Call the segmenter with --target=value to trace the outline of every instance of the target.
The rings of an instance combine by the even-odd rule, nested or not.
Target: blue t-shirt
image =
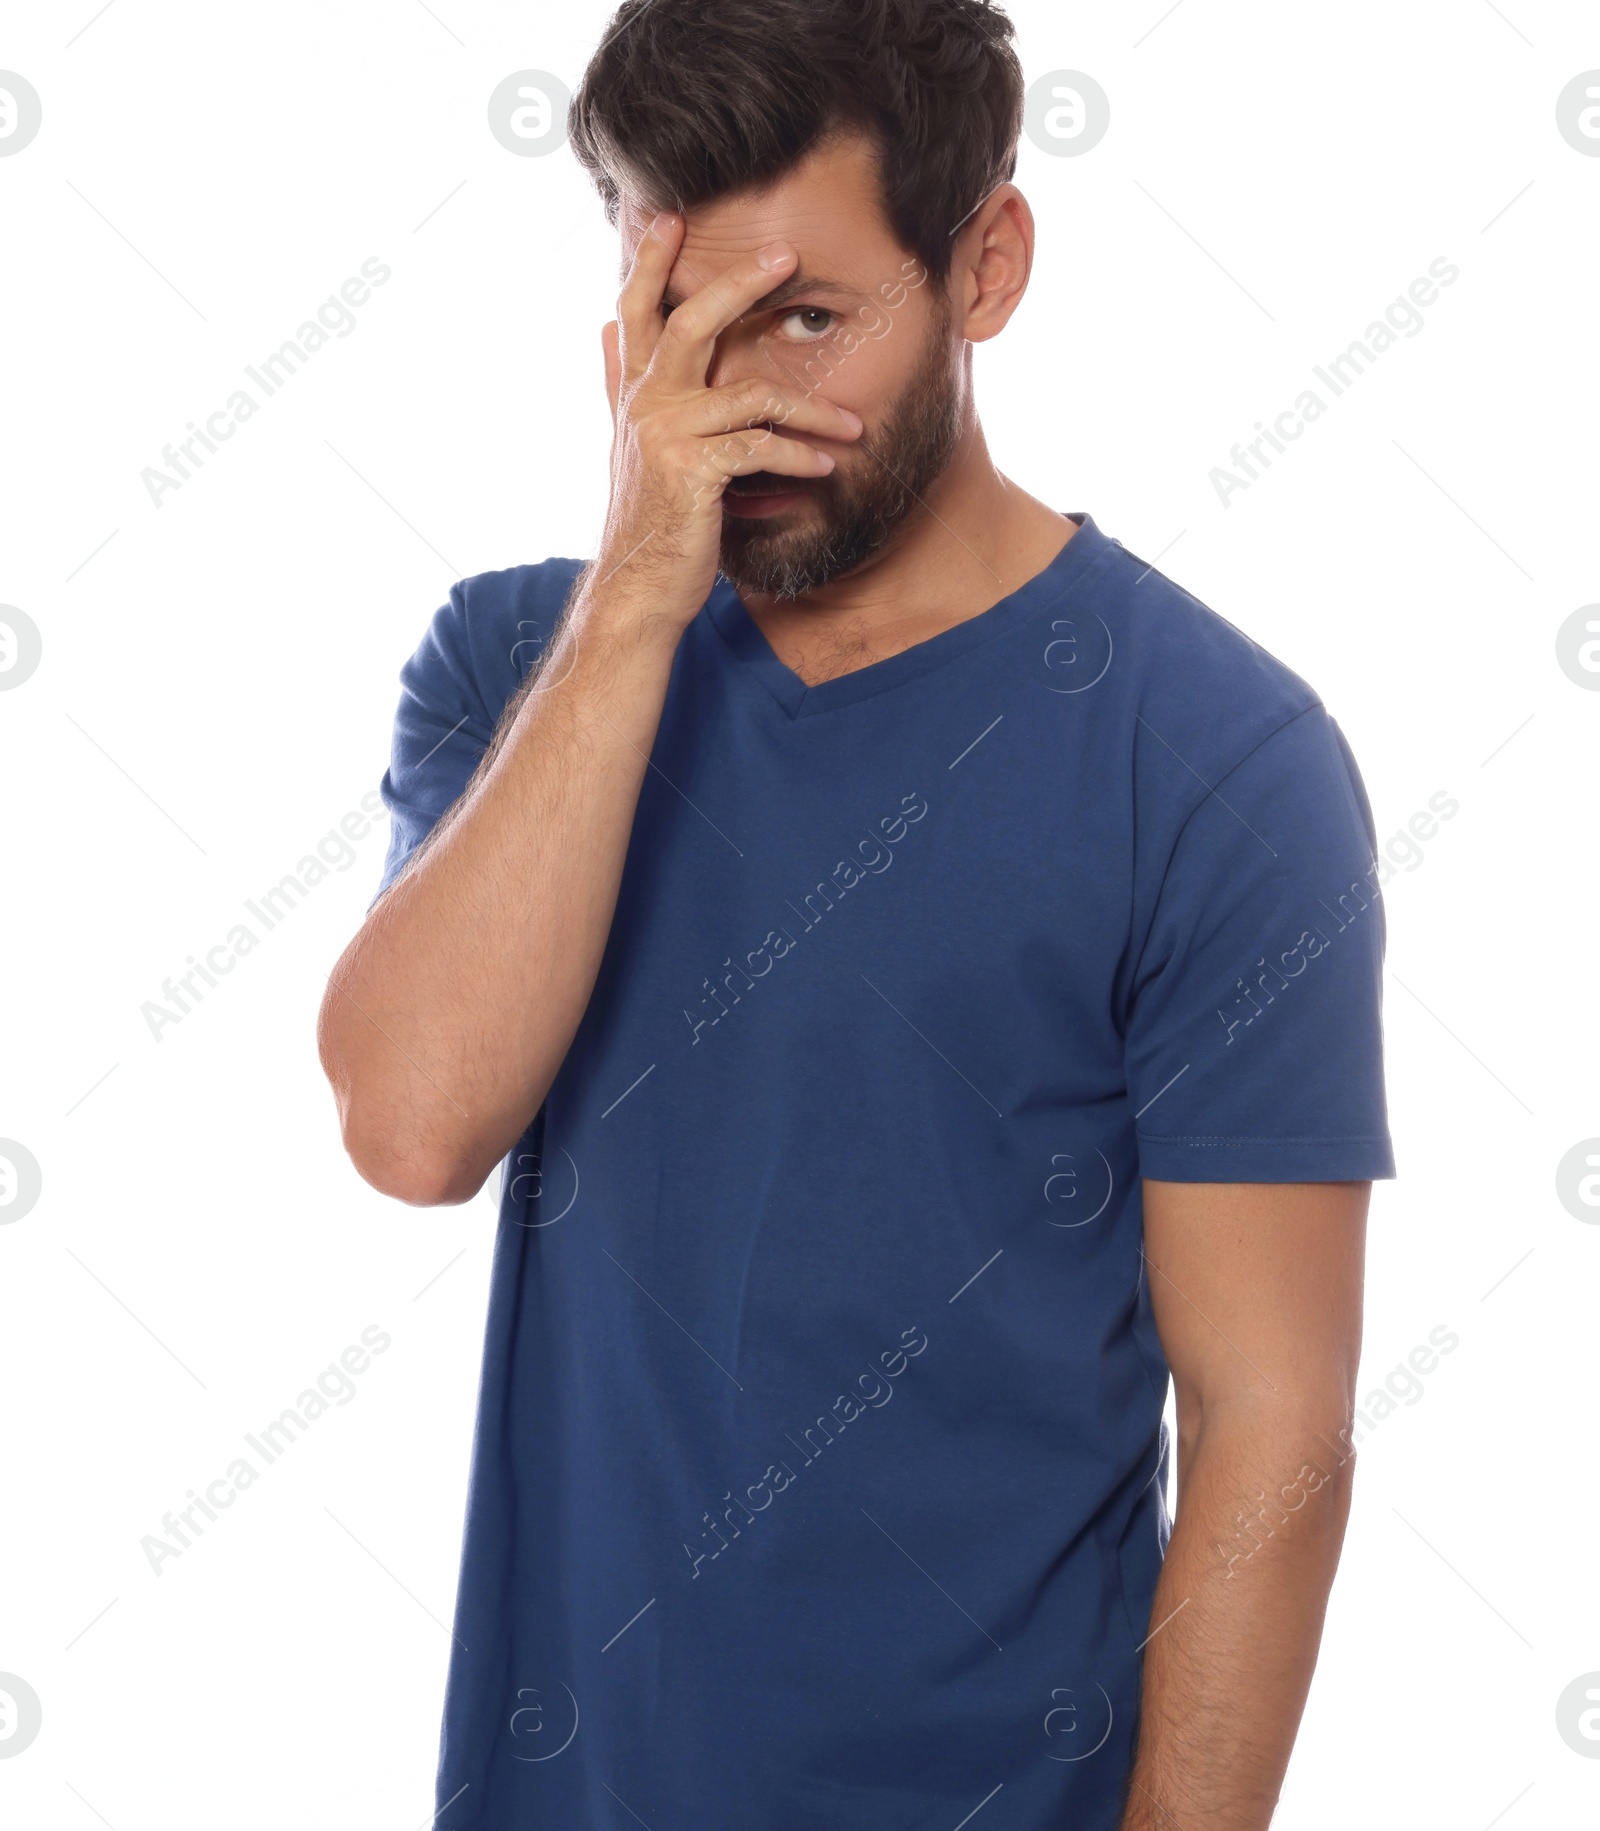
[[[1383,934],[1371,814],[1347,743],[1312,689],[1287,668],[1082,516],[1053,565],[993,608],[898,655],[809,688],[783,664],[724,579],[678,647],[597,986],[561,1071],[504,1170],[437,1791],[440,1831],[884,1831],[952,1831],[982,1810],[996,1831],[1113,1831],[1126,1782],[1153,1591],[1167,1538],[1164,1362],[1142,1262],[1141,1175],[1178,1182],[1359,1180],[1393,1175],[1379,1050]],[[546,646],[580,563],[554,559],[458,583],[407,666],[384,796],[394,822],[384,886],[466,785],[510,696]]]

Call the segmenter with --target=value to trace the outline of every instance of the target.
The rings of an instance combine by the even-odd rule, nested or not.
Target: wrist
[[[647,665],[665,659],[669,664],[683,633],[700,608],[699,603],[688,609],[674,602],[669,593],[645,583],[620,577],[592,584],[586,583],[575,597],[558,637],[570,637],[578,646],[607,652],[620,661],[636,658]]]

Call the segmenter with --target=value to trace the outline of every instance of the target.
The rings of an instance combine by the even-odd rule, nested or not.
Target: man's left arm
[[[1353,1455],[1348,1436],[1360,1348],[1365,1226],[1371,1183],[1231,1184],[1145,1181],[1145,1257],[1155,1318],[1174,1381],[1178,1431],[1178,1504],[1145,1646],[1141,1727],[1122,1831],[1265,1831],[1271,1820],[1309,1687],[1350,1504]]]

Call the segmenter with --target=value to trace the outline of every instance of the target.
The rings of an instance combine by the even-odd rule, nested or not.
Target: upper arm
[[[581,565],[577,561],[554,559],[538,564],[478,575],[455,584],[400,674],[401,690],[394,724],[390,762],[379,789],[391,819],[391,838],[374,907],[464,791],[491,748],[500,721],[533,670],[556,625]]]
[[[1181,1183],[1144,1181],[1145,1260],[1155,1321],[1175,1384],[1182,1438],[1221,1409],[1285,1418],[1337,1432],[1348,1420],[1360,1354],[1365,1228],[1371,1183]]]
[[[1173,843],[1156,848],[1159,889],[1139,892],[1140,930],[1128,995],[1125,1064],[1143,1174],[1175,1184],[1325,1184],[1393,1176],[1382,1067],[1381,988],[1385,924],[1380,881],[1358,779],[1333,723],[1319,704],[1288,721],[1220,779],[1214,776]]]
[[[445,812],[460,795],[491,739],[493,718],[475,679],[467,614],[466,581],[452,586],[447,603],[436,612],[419,645],[401,669],[401,692],[394,725],[389,766],[380,782],[380,793],[391,819],[391,837],[376,901],[393,885],[407,862]]]
[[[1144,1183],[1144,1233],[1150,1303],[1178,1396],[1180,1450],[1216,1415],[1277,1420],[1274,1430],[1338,1432],[1348,1421],[1359,1355],[1366,1210],[1373,1178],[1393,1175],[1382,1069],[1381,985],[1384,942],[1382,899],[1365,791],[1338,730],[1319,703],[1288,719],[1203,794],[1168,852],[1131,986],[1126,1065]]]

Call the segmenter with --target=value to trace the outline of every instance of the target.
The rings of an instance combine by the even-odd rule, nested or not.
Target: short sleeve
[[[1282,725],[1204,791],[1171,850],[1133,979],[1126,1038],[1126,1071],[1143,1175],[1178,1182],[1360,1181],[1394,1176],[1383,1073],[1381,1003],[1385,931],[1371,811],[1354,759],[1337,725],[1318,703]]]
[[[391,838],[376,902],[400,875],[408,859],[463,792],[490,745],[503,711],[551,641],[584,563],[576,559],[554,558],[534,564],[483,573],[457,582],[400,673],[401,694],[394,724],[390,762],[379,789],[391,820]]]
[[[465,788],[492,739],[494,722],[475,679],[468,639],[465,588],[453,585],[448,602],[437,611],[421,643],[400,671],[401,693],[393,730],[390,762],[380,784],[380,793],[391,819],[390,842],[375,903],[398,877],[409,857]]]

